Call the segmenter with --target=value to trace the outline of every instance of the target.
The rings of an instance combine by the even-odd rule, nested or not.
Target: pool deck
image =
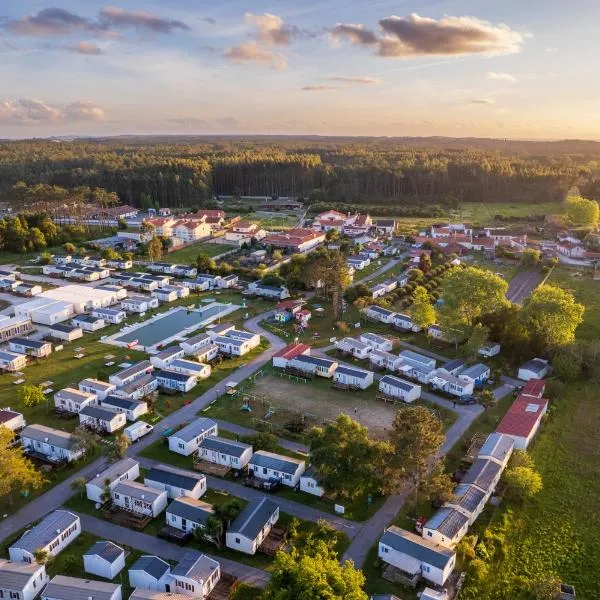
[[[132,325],[126,325],[114,334],[100,340],[104,343],[121,347],[144,351],[153,354],[159,352],[158,346],[164,346],[169,343],[175,341],[182,341],[188,338],[191,334],[208,325],[241,308],[241,305],[214,302],[191,310],[180,306],[172,308],[165,312],[157,314],[146,320]],[[136,331],[149,326],[164,318],[172,315],[177,312],[202,312],[217,306],[223,307],[222,311],[176,332],[172,335],[147,346],[140,344],[131,347],[128,342],[118,339],[124,336],[128,336]]]

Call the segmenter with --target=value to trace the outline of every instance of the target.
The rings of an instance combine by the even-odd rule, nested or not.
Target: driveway
[[[521,304],[535,289],[539,284],[543,277],[543,274],[538,270],[530,270],[517,273],[510,282],[508,291],[507,292],[507,299],[516,304]]]

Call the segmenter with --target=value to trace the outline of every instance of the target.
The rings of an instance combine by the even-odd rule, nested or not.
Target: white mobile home
[[[208,436],[203,439],[199,445],[197,455],[199,459],[238,470],[244,469],[252,457],[253,449],[251,445],[221,437],[215,436]]]
[[[127,314],[122,310],[106,308],[97,308],[92,311],[92,316],[97,318],[102,319],[107,323],[118,324],[125,320]]]
[[[54,395],[54,403],[57,410],[74,413],[78,413],[85,407],[91,404],[95,404],[97,399],[95,394],[78,390],[77,389],[68,387],[58,391]]]
[[[151,373],[154,367],[152,365],[149,360],[145,360],[124,369],[114,374],[109,376],[109,382],[117,387],[124,386],[147,374]]]
[[[392,371],[397,371],[403,361],[401,357],[385,351],[377,350],[372,350],[369,356],[369,359],[371,366]]]
[[[302,354],[289,361],[288,366],[299,371],[305,372],[327,378],[332,378],[338,366],[338,362],[329,359]]]
[[[82,314],[73,318],[72,323],[76,326],[82,329],[83,331],[92,332],[99,330],[105,327],[106,323],[103,318],[98,317],[90,315]]]
[[[344,365],[339,365],[335,372],[333,378],[336,383],[354,388],[367,389],[373,382],[374,375],[373,372]]]
[[[156,368],[161,369],[165,369],[169,367],[174,360],[178,359],[183,358],[184,354],[184,349],[177,347],[172,347],[164,350],[155,355],[150,356],[150,361],[152,365]]]
[[[65,324],[57,323],[50,328],[50,334],[51,336],[60,340],[70,342],[83,337],[83,330],[79,327],[74,326]]]
[[[36,563],[16,562],[4,559],[0,559],[0,598],[24,600],[33,600],[47,583],[49,579],[44,565],[40,565]]]
[[[42,425],[35,424],[26,426],[21,433],[21,441],[26,453],[26,454],[41,455],[51,463],[65,461],[70,462],[79,458],[84,454],[84,450],[76,446],[73,436],[69,433]]]
[[[397,313],[394,317],[393,322],[394,326],[400,329],[407,331],[417,332],[421,331],[421,327],[416,324],[410,315],[405,314],[401,313]]]
[[[20,431],[26,426],[26,422],[23,414],[15,411],[10,410],[10,407],[0,409],[0,425],[5,427],[10,430],[14,432]]]
[[[194,377],[197,379],[205,379],[209,377],[212,370],[210,365],[184,359],[176,359],[168,366],[168,371]]]
[[[27,359],[26,355],[22,354],[4,351],[0,351],[0,369],[7,371],[17,371],[25,367],[27,363]]]
[[[483,356],[487,357],[491,357],[496,356],[500,353],[501,349],[500,344],[495,343],[491,343],[479,349],[478,353]]]
[[[9,342],[9,349],[10,351],[38,358],[42,358],[48,356],[52,351],[52,346],[50,342],[40,341],[27,338],[14,337]]]
[[[140,476],[139,463],[131,458],[125,458],[114,463],[105,470],[99,473],[86,484],[86,497],[93,502],[102,504],[109,500],[105,496],[106,487],[110,491],[121,481],[134,481]]]
[[[199,556],[196,552],[188,552],[183,557],[176,567],[171,570],[171,578],[170,589],[177,593],[179,592],[186,595],[199,600],[206,600],[220,579],[220,566],[218,562],[211,558],[203,554]]]
[[[434,376],[431,378],[430,383],[433,388],[447,393],[453,396],[460,397],[473,394],[474,386],[472,381],[465,380],[455,376],[450,373],[443,368],[439,368],[435,372]]]
[[[349,337],[345,337],[335,342],[336,349],[341,352],[351,355],[358,359],[366,359],[372,350],[372,346]]]
[[[234,356],[242,356],[248,353],[251,349],[250,343],[246,341],[225,336],[218,336],[213,340],[221,353]]]
[[[126,426],[126,417],[124,413],[119,410],[99,405],[87,405],[79,413],[79,421],[81,425],[97,431],[101,431],[107,433],[113,433]]]
[[[278,454],[265,451],[257,451],[253,455],[248,463],[248,471],[250,475],[263,479],[275,478],[280,479],[282,484],[291,487],[296,487],[299,483],[300,477],[305,470],[305,461]]]
[[[51,556],[56,556],[74,540],[81,532],[81,524],[79,516],[64,510],[55,510],[47,515],[36,525],[27,531],[15,542],[9,548],[9,556],[11,561],[31,563],[35,562],[35,553],[39,551],[45,551]]]
[[[469,525],[469,518],[462,513],[448,506],[440,508],[424,525],[422,534],[424,538],[428,539],[436,544],[449,548],[455,547],[462,538],[466,535]]]
[[[166,524],[185,533],[191,533],[198,528],[204,528],[208,519],[215,514],[212,505],[186,496],[182,496],[172,501],[166,510]]]
[[[197,351],[204,347],[209,346],[212,342],[212,337],[207,333],[201,333],[192,337],[191,337],[184,341],[179,344],[185,355],[195,355]]]
[[[538,379],[542,379],[548,375],[550,368],[547,360],[538,358],[534,358],[521,365],[518,371],[518,378],[527,381],[534,378]]]
[[[98,541],[91,546],[83,555],[84,571],[97,576],[112,580],[125,566],[125,554],[124,549],[109,541]]]
[[[411,383],[397,377],[386,375],[381,378],[379,385],[379,391],[390,397],[397,398],[405,402],[412,402],[421,397],[421,386]]]
[[[491,371],[490,367],[481,363],[477,363],[462,370],[458,375],[459,378],[473,383],[474,386],[478,387],[483,385],[487,380],[490,377]]]
[[[364,310],[365,315],[369,318],[373,320],[388,324],[393,323],[396,313],[387,309],[375,305],[371,305]]]
[[[150,297],[133,295],[123,299],[121,302],[121,308],[126,311],[134,313],[143,313],[158,307],[159,303],[158,299]]]
[[[111,491],[111,497],[114,505],[131,512],[141,515],[149,516],[155,518],[166,508],[168,501],[167,492],[150,487],[134,481],[120,481],[115,485]]]
[[[109,600],[122,600],[122,594],[121,585],[112,583],[95,580],[75,578],[61,575],[57,575],[51,580],[41,594],[41,600],[74,600],[78,599]]]
[[[317,474],[313,467],[309,467],[302,475],[300,478],[300,490],[306,493],[320,497],[324,495],[325,491],[321,484]]]
[[[182,393],[186,393],[195,387],[197,383],[197,378],[193,376],[177,372],[163,370],[159,370],[154,373],[159,387],[171,390],[176,390]]]
[[[113,395],[131,400],[139,400],[156,390],[158,386],[158,382],[152,373],[148,373],[124,385],[119,387],[114,391]]]
[[[80,391],[96,395],[97,401],[102,401],[116,389],[116,385],[95,379],[89,378],[79,382],[78,386]]]
[[[211,419],[207,418],[199,418],[169,436],[169,449],[184,456],[188,456],[195,452],[204,438],[218,435],[218,430],[217,423]]]
[[[391,351],[393,348],[393,344],[392,340],[380,335],[371,332],[367,332],[360,335],[360,341],[365,344],[369,345],[374,350],[387,351]]]
[[[493,432],[486,439],[478,454],[478,458],[490,460],[496,462],[504,469],[506,467],[514,449],[514,440],[509,436],[501,433]]]
[[[255,499],[250,501],[230,526],[226,533],[226,547],[243,552],[247,554],[254,555],[263,541],[268,535],[279,518],[279,506],[271,500],[265,497]]]
[[[469,526],[473,524],[485,507],[488,496],[483,490],[474,485],[460,483],[454,490],[452,498],[443,505],[460,512],[467,517]]]
[[[159,557],[150,555],[142,555],[130,568],[128,572],[130,586],[133,588],[138,588],[157,591],[164,592],[169,584],[170,580],[170,565]]]
[[[146,401],[119,397],[114,395],[108,395],[100,402],[101,406],[116,410],[124,413],[127,421],[134,422],[142,416],[148,413],[148,406]]]
[[[144,484],[150,487],[166,491],[169,499],[175,499],[183,496],[192,498],[198,500],[207,490],[206,476],[200,473],[185,470],[166,465],[158,465],[150,469],[144,478]]]

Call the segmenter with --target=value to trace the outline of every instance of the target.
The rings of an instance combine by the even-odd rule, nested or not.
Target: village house
[[[155,308],[158,308],[159,304],[159,299],[146,296],[138,296],[134,295],[126,298],[121,301],[121,306],[123,310],[134,313],[144,313]]]
[[[380,335],[370,332],[360,334],[360,341],[365,344],[368,344],[373,350],[390,351],[393,349],[393,343],[390,339]]]
[[[271,246],[278,248],[295,252],[305,252],[315,248],[325,241],[325,233],[320,232],[309,229],[296,228],[277,233],[273,233],[269,234],[263,238],[262,243],[265,246]]]
[[[299,489],[304,492],[321,498],[325,493],[325,491],[321,484],[315,469],[311,466],[300,476],[300,485]]]
[[[50,335],[54,338],[64,341],[70,342],[83,337],[83,330],[79,327],[72,325],[58,323],[50,327]]]
[[[379,391],[388,396],[410,403],[421,397],[421,386],[411,383],[397,377],[386,375],[379,381]]]
[[[176,593],[180,593],[199,600],[205,600],[217,584],[220,578],[220,566],[218,562],[206,555],[188,552],[183,557],[176,567],[171,570],[171,580],[169,588]]]
[[[372,349],[371,345],[362,342],[349,337],[345,337],[335,342],[335,346],[337,350],[346,354],[349,354],[359,359],[367,359]]]
[[[27,365],[27,356],[24,354],[16,353],[5,351],[0,351],[0,369],[13,372],[18,371],[23,368]]]
[[[147,555],[143,555],[129,568],[128,575],[130,587],[159,591],[164,592],[169,584],[171,568],[169,564],[157,556]]]
[[[281,368],[286,368],[293,359],[301,355],[310,355],[310,347],[306,344],[297,342],[293,342],[278,352],[273,356],[272,363],[274,367]]]
[[[124,549],[109,541],[97,541],[83,555],[84,571],[97,576],[112,580],[125,566],[125,554]]]
[[[197,385],[197,378],[187,374],[165,370],[157,370],[154,374],[158,383],[158,386],[165,389],[178,391],[182,393],[187,393]]]
[[[70,462],[78,459],[84,454],[84,450],[76,445],[75,440],[71,434],[60,430],[48,427],[43,425],[33,424],[25,427],[21,433],[21,442],[27,454],[44,457],[48,462],[57,463],[64,461]]]
[[[139,463],[131,458],[124,458],[112,464],[105,470],[99,473],[86,484],[86,496],[90,501],[101,504],[107,503],[106,491],[112,492],[113,488],[121,481],[134,481],[140,476]]]
[[[32,563],[36,562],[35,554],[39,551],[45,552],[50,556],[56,556],[81,534],[81,524],[79,516],[64,510],[55,510],[44,517],[39,523],[28,530],[8,548],[10,561]]]
[[[373,382],[374,375],[373,372],[344,365],[339,365],[335,371],[333,377],[334,382],[341,385],[348,386],[351,388],[367,389]]]
[[[352,256],[347,259],[347,265],[357,270],[361,270],[367,267],[371,262],[369,257]]]
[[[114,395],[109,395],[100,401],[101,406],[124,413],[127,421],[134,422],[138,420],[142,416],[148,413],[148,405],[146,401],[142,400],[137,400],[119,397]]]
[[[68,387],[58,391],[54,395],[54,401],[55,407],[59,410],[74,413],[78,413],[86,406],[96,403],[97,398],[95,394],[78,390],[73,388]]]
[[[546,399],[521,394],[513,403],[496,429],[496,433],[501,433],[511,437],[514,442],[514,449],[526,450],[539,429],[543,416],[547,413],[548,402]]]
[[[119,410],[104,406],[94,405],[88,405],[79,410],[79,421],[81,425],[91,429],[108,433],[113,433],[126,426],[126,417],[124,413]]]
[[[111,489],[111,498],[114,505],[125,510],[141,515],[149,516],[155,518],[166,508],[168,501],[167,491],[156,489],[134,481],[120,481]]]
[[[491,367],[481,363],[477,363],[470,366],[461,371],[458,375],[459,378],[469,382],[472,382],[475,387],[480,387],[489,379],[491,372]]]
[[[305,470],[305,461],[278,454],[265,451],[258,451],[253,454],[248,463],[248,469],[249,475],[265,480],[273,478],[279,479],[283,485],[294,488],[299,484],[300,477]]]
[[[346,214],[334,210],[330,210],[317,215],[313,220],[312,227],[317,230],[326,232],[332,229],[342,232],[343,227],[348,217]]]
[[[488,494],[474,485],[460,483],[453,491],[453,497],[443,506],[451,508],[463,514],[468,520],[469,527],[474,523],[485,507],[488,498]]]
[[[295,357],[288,363],[289,367],[306,373],[328,378],[332,378],[334,373],[338,366],[338,362],[328,359],[320,357],[314,357],[306,354],[302,354]]]
[[[45,566],[36,563],[16,562],[4,559],[0,559],[0,598],[24,600],[34,600],[49,580]]]
[[[92,600],[122,600],[122,594],[121,585],[112,583],[95,580],[77,578],[60,575],[56,575],[47,585],[41,595],[41,600],[75,600],[81,598],[92,598]]]
[[[196,499],[185,496],[181,496],[172,501],[166,509],[166,524],[185,533],[191,534],[196,529],[205,527],[208,519],[215,515],[212,505]]]
[[[229,242],[233,242],[239,245],[250,242],[254,239],[260,242],[267,234],[267,232],[255,223],[244,221],[239,221],[232,226],[230,230],[226,231],[224,239]]]
[[[150,487],[166,491],[169,499],[174,499],[183,496],[192,498],[198,500],[206,491],[207,487],[205,475],[161,464],[151,468],[144,478],[144,484]]]
[[[185,456],[189,456],[196,451],[204,438],[218,435],[218,427],[216,422],[208,418],[198,418],[169,436],[168,441],[170,450]]]
[[[395,371],[399,368],[403,361],[402,358],[389,352],[378,350],[373,350],[369,355],[369,359],[371,366],[381,369],[385,369]]]
[[[389,526],[379,540],[378,557],[386,563],[392,565],[411,578],[422,578],[438,586],[443,586],[446,582],[454,569],[456,562],[455,552],[443,546],[436,544],[429,540],[395,526]]]
[[[548,375],[550,368],[548,361],[540,358],[534,358],[524,363],[519,367],[518,374],[518,378],[525,381],[535,378],[536,379],[542,379]]]
[[[441,507],[423,526],[423,530],[422,535],[436,544],[449,548],[453,548],[466,535],[469,525],[469,518],[462,513],[450,507]]]
[[[9,342],[9,350],[12,352],[18,353],[37,358],[42,358],[48,356],[52,351],[52,346],[50,342],[40,341],[26,338],[14,337]]]
[[[250,501],[233,522],[226,532],[226,547],[248,554],[254,555],[261,544],[269,534],[279,517],[279,506],[274,502],[266,497],[262,497]]]
[[[197,455],[199,459],[238,470],[242,470],[248,465],[253,453],[253,449],[251,445],[221,437],[215,436],[208,436],[203,439],[199,445]]]
[[[396,229],[396,221],[392,219],[379,219],[374,221],[374,225],[376,232],[383,235],[390,235],[390,236],[394,234]]]
[[[0,426],[3,426],[10,430],[14,432],[19,432],[26,426],[26,422],[24,417],[22,413],[17,412],[10,409],[10,407],[0,408]]]

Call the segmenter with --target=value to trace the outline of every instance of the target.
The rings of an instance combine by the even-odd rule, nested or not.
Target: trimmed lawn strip
[[[179,250],[176,250],[165,255],[160,260],[163,262],[174,264],[196,264],[196,259],[199,254],[203,254],[212,257],[216,256],[237,248],[237,246],[227,244],[197,243],[188,246]]]

